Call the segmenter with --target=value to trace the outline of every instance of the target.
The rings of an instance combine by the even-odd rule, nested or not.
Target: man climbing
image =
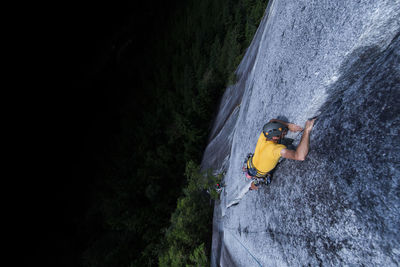
[[[250,179],[255,179],[256,183],[253,181],[250,188],[252,190],[258,190],[257,181],[261,179],[265,180],[267,184],[270,182],[270,178],[281,157],[294,160],[304,161],[309,151],[309,145],[310,133],[313,127],[316,118],[307,121],[304,130],[301,140],[296,150],[289,149],[281,143],[287,133],[288,130],[295,132],[303,131],[303,128],[297,125],[276,119],[272,119],[266,124],[264,126],[257,143],[254,154],[249,154],[246,163],[245,172],[246,170],[246,177]]]

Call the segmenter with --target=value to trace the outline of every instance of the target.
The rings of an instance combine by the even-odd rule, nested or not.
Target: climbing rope
[[[262,267],[261,263],[259,262],[255,256],[251,253],[247,247],[243,245],[241,241],[236,237],[232,230],[228,229],[231,233],[232,235],[241,245],[250,255],[258,264],[258,265]]]

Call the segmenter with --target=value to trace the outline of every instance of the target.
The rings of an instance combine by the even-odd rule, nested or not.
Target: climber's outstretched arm
[[[281,120],[275,119],[271,119],[270,122],[277,122],[282,124],[286,126],[290,131],[294,132],[298,132],[303,130],[303,128],[301,126],[291,123],[286,122]]]
[[[310,133],[316,119],[315,118],[307,121],[305,127],[301,140],[296,150],[282,149],[281,152],[281,156],[285,158],[295,160],[304,161],[309,151],[309,145]]]

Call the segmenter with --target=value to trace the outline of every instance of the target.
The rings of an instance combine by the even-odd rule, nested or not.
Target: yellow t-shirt
[[[272,170],[277,164],[281,156],[280,151],[287,147],[284,145],[275,143],[271,141],[267,141],[263,133],[261,133],[256,146],[252,161],[253,165],[258,171],[263,172],[268,172]]]

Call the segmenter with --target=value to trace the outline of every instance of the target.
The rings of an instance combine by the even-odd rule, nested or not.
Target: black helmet
[[[269,122],[263,126],[263,132],[265,137],[270,140],[275,136],[281,137],[282,133],[288,130],[286,126],[280,123],[276,122]]]

